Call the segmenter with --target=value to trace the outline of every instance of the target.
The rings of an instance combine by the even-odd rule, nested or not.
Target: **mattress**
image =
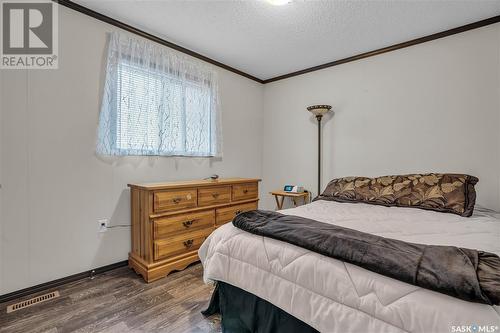
[[[322,332],[466,332],[500,332],[500,307],[469,302],[393,279],[336,259],[330,258],[284,242],[251,234],[236,228],[231,224],[226,224],[213,232],[198,251],[203,264],[205,281],[223,281],[249,292],[271,303]],[[500,216],[493,212],[485,210],[477,210],[472,217],[466,218],[450,214],[407,208],[377,206],[359,203],[340,203],[320,200],[307,205],[280,211],[284,214],[296,215],[377,235],[422,244],[449,245],[482,250],[500,255]]]

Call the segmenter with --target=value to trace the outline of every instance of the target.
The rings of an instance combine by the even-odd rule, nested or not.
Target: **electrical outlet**
[[[101,233],[106,232],[108,228],[109,220],[107,219],[98,219],[98,232]]]

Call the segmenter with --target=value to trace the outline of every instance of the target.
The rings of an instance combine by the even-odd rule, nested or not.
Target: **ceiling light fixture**
[[[292,2],[292,0],[265,0],[272,5],[276,6],[280,6],[288,4]]]

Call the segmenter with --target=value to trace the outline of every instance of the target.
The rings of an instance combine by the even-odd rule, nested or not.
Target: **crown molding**
[[[263,80],[263,84],[265,84],[312,72],[331,67],[366,58],[401,49],[442,38],[467,31],[479,28],[500,22],[500,15],[455,28],[429,35],[393,45],[375,50],[363,53],[346,58],[330,62],[301,70],[267,79]]]
[[[165,46],[183,53],[206,62],[242,76],[263,84],[263,80],[237,69],[222,63],[196,52],[171,42],[122,22],[102,14],[69,0],[51,0],[54,2],[96,19],[127,31]]]
[[[260,83],[265,84],[309,73],[323,69],[359,60],[416,45],[486,26],[500,22],[500,15],[495,16],[482,20],[447,30],[393,45],[341,59],[286,74],[281,75],[267,79],[261,79],[205,56],[201,54],[156,36],[117,20],[75,3],[69,0],[51,0],[61,5],[79,12],[127,31],[163,45],[229,71]]]

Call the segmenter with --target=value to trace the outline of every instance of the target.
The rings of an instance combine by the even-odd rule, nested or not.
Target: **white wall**
[[[497,39],[498,49],[498,53],[499,55],[497,59],[498,63],[499,73],[499,82],[498,87],[497,94],[499,109],[500,111],[500,28],[498,28]],[[499,190],[499,197],[500,195],[500,180],[499,183],[499,187],[498,192]],[[500,115],[499,117],[499,130],[500,128]],[[500,143],[499,145],[499,157],[500,155]]]
[[[2,244],[4,239],[3,234],[2,211],[3,211],[2,207],[3,201],[2,197],[3,192],[1,188],[2,184],[3,165],[2,160],[3,140],[3,136],[1,135],[3,126],[2,122],[2,118],[3,112],[2,113],[3,105],[3,100],[5,100],[5,96],[3,94],[3,72],[4,71],[0,70],[0,291],[3,290],[3,278],[2,280],[3,272],[3,251]]]
[[[59,33],[59,70],[1,70],[2,79],[1,166],[1,231],[3,235],[1,242],[1,265],[0,294],[6,293],[126,259],[130,246],[130,228],[116,228],[102,234],[97,234],[97,218],[111,218],[111,224],[129,224],[129,194],[126,183],[137,182],[202,178],[215,173],[225,176],[261,177],[263,85],[218,68],[222,104],[224,137],[223,158],[219,161],[185,158],[123,158],[114,162],[104,161],[95,156],[95,141],[105,53],[106,33],[114,27],[60,6]]]
[[[287,183],[301,184],[317,193],[317,122],[304,109],[311,104],[331,104],[335,111],[333,118],[324,123],[323,189],[329,179],[342,176],[355,175],[374,176],[378,175],[436,171],[468,173],[481,178],[477,186],[479,203],[494,208],[500,208],[499,188],[500,164],[500,107],[499,92],[500,24],[490,26],[358,61],[265,85],[264,105],[263,192],[278,188]],[[273,209],[274,203],[268,195],[261,206]]]
[[[200,178],[215,173],[225,176],[263,177],[261,196],[264,208],[274,208],[274,202],[267,192],[288,183],[301,184],[316,192],[316,122],[305,110],[306,105],[328,103],[334,106],[335,115],[324,124],[324,165],[323,187],[330,178],[349,175],[374,175],[429,171],[466,172],[479,176],[478,201],[484,205],[500,209],[500,25],[491,26],[393,52],[269,84],[264,86],[218,68],[223,112],[224,156],[221,161],[179,158],[122,158],[112,162],[96,158],[94,151],[105,51],[105,33],[115,28],[60,6],[60,68],[56,70],[1,70],[0,137],[0,240],[0,294],[23,288],[126,259],[130,244],[129,228],[113,229],[103,234],[97,234],[97,219],[109,217],[112,224],[129,224],[129,196],[126,184],[130,182]]]

